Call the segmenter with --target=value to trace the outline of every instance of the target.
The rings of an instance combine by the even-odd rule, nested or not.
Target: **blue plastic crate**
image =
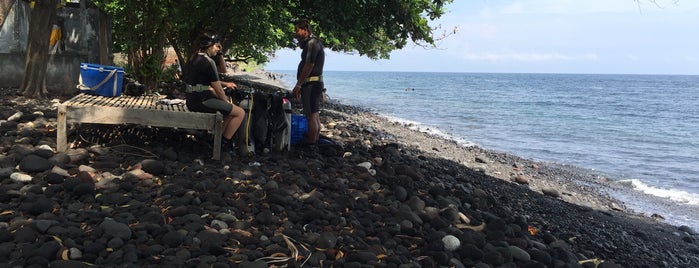
[[[308,124],[307,120],[305,116],[300,114],[291,114],[291,137],[290,141],[292,145],[300,143],[307,134],[308,130]]]
[[[97,64],[81,63],[80,68],[80,83],[78,86],[81,92],[89,94],[112,97],[115,96],[120,96],[122,92],[122,88],[124,69],[120,67],[101,65]]]

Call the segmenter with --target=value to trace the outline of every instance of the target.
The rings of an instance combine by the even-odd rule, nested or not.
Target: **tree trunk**
[[[15,1],[16,0],[0,0],[0,28],[1,28],[11,8]]]
[[[56,8],[59,0],[46,0],[42,1],[36,1],[30,15],[28,41],[26,51],[25,68],[24,75],[20,89],[23,95],[30,98],[43,98],[47,97],[48,93],[45,80],[48,66],[49,54],[49,43],[52,23],[55,19],[56,13]]]

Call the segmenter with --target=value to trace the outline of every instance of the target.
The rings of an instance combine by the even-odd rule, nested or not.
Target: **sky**
[[[699,0],[657,0],[655,5],[648,0],[538,0],[456,0],[446,6],[447,13],[436,21],[430,23],[433,27],[440,26],[437,35],[457,29],[455,33],[436,43],[437,47],[428,49],[410,44],[403,49],[394,51],[389,60],[374,60],[355,54],[326,51],[325,71],[393,71],[418,72],[530,73],[648,74],[678,74],[699,75]],[[300,58],[300,50],[283,49],[278,52],[264,68],[268,70],[295,70]]]

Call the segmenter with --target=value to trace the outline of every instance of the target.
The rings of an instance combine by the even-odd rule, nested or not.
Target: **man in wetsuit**
[[[321,124],[319,117],[320,105],[323,95],[324,84],[322,78],[323,68],[325,57],[324,52],[324,48],[320,40],[313,34],[308,20],[303,19],[294,22],[296,39],[299,41],[299,46],[302,50],[301,59],[297,71],[297,82],[293,90],[294,96],[297,100],[300,96],[303,106],[303,110],[308,122],[308,135],[307,144],[314,145],[318,142]]]

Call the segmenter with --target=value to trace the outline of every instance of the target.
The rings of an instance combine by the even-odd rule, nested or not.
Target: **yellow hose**
[[[249,127],[251,119],[254,100],[254,94],[250,94],[250,99],[248,105],[249,106],[248,111],[248,118],[246,123],[245,132],[245,142],[246,150],[248,154],[249,157],[251,157],[253,153],[250,151],[249,144],[249,133],[250,127]]]

